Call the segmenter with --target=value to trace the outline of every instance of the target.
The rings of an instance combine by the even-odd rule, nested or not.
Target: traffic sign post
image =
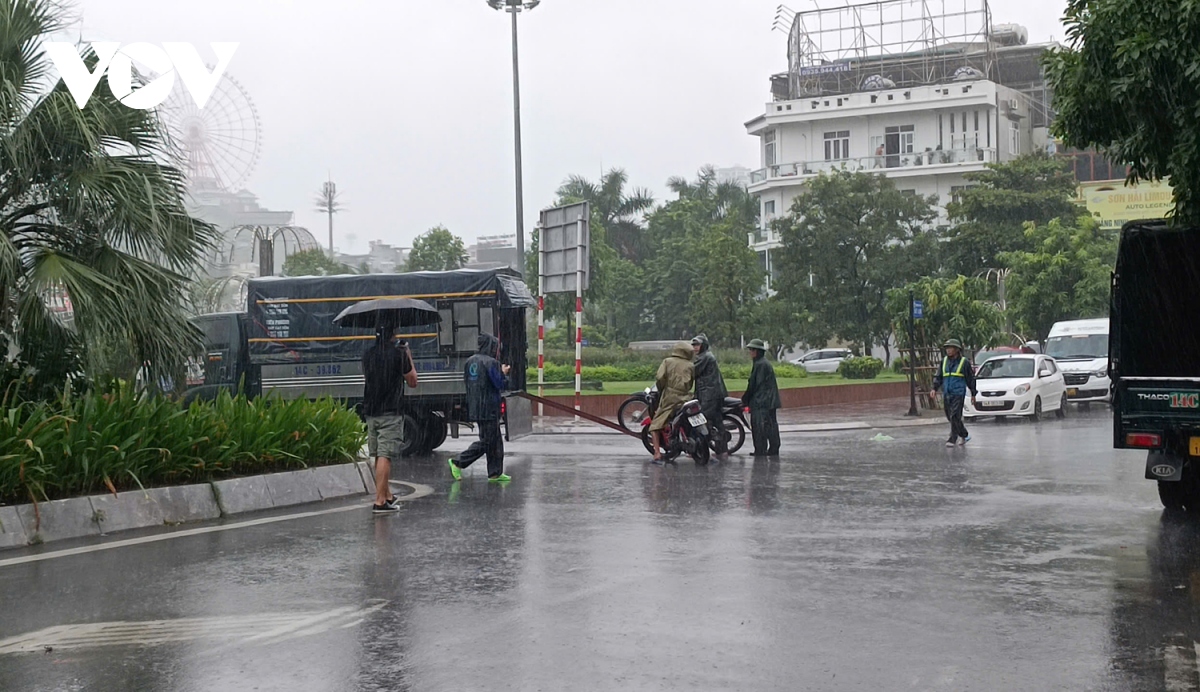
[[[544,383],[544,296],[551,293],[576,293],[575,310],[575,411],[581,410],[581,376],[583,340],[582,331],[583,293],[588,286],[590,278],[590,203],[582,203],[542,210],[539,237],[539,384]],[[539,385],[539,397],[543,391]]]
[[[914,294],[911,290],[909,294],[910,302],[909,337],[910,346],[909,365],[910,395],[910,409],[907,416],[920,416],[916,401],[915,362],[915,320],[923,317],[923,302],[914,300]]]

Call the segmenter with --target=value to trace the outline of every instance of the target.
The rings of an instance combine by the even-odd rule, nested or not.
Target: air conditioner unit
[[[1013,112],[1018,112],[1020,109],[1020,104],[1019,100],[1015,99],[1010,99],[1007,103],[1008,109]]]

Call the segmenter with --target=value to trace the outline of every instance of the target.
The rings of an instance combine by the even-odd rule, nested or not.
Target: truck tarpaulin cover
[[[1116,361],[1120,376],[1145,377],[1200,377],[1200,228],[1173,228],[1161,222],[1137,222],[1126,225],[1122,232],[1116,270],[1117,282],[1113,297],[1110,354]]]
[[[436,308],[439,300],[466,300],[495,301],[500,308],[522,308],[537,307],[533,296],[517,274],[509,269],[496,269],[290,278],[266,277],[249,281],[247,303],[251,322],[249,338],[251,360],[257,364],[292,363],[300,361],[351,360],[359,358],[373,336],[372,330],[343,329],[334,325],[332,319],[353,302],[383,298],[407,297],[424,300]],[[409,338],[415,355],[437,347],[437,326],[400,329],[400,336]]]

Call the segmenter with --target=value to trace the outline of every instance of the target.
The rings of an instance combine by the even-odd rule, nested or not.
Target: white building
[[[819,173],[837,169],[879,173],[893,179],[900,190],[923,196],[936,195],[941,213],[956,191],[969,184],[964,175],[984,170],[987,163],[1008,161],[1047,143],[1046,88],[1036,61],[1045,47],[1024,45],[1024,30],[1015,26],[990,27],[987,0],[945,0],[942,9],[958,18],[955,26],[966,26],[965,33],[947,36],[935,30],[945,26],[945,16],[927,12],[934,0],[920,3],[927,11],[914,17],[908,0],[886,0],[878,3],[795,14],[789,45],[789,73],[773,77],[773,99],[762,114],[746,123],[747,133],[760,139],[761,168],[751,174],[749,191],[761,201],[761,228],[748,239],[772,277],[775,273],[770,253],[781,244],[770,223],[787,212],[806,181]],[[871,31],[879,31],[877,41],[870,38]],[[876,47],[864,52],[862,44]]]

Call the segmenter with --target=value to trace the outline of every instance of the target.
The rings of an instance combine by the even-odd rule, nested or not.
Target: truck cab
[[[1110,309],[1111,329],[1109,340],[1110,372],[1113,383],[1114,447],[1147,450],[1146,478],[1157,482],[1161,501],[1167,509],[1200,512],[1200,327],[1200,228],[1171,227],[1161,220],[1129,223],[1123,228],[1113,280]]]

